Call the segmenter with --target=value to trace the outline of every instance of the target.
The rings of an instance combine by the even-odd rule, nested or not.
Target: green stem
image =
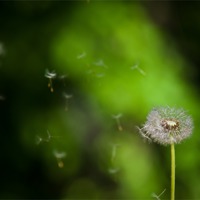
[[[175,150],[174,143],[172,143],[171,146],[171,200],[174,200],[175,198]]]

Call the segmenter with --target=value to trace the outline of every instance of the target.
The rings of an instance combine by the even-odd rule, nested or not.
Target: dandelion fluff
[[[166,107],[157,107],[152,110],[147,117],[147,120],[143,127],[140,129],[143,136],[147,137],[156,142],[160,144],[166,145],[174,143],[174,144],[178,144],[179,143],[186,138],[187,138],[192,134],[193,126],[193,122],[191,117],[181,108],[181,109]]]

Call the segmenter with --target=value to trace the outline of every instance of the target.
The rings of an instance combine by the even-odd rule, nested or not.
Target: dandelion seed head
[[[192,134],[193,126],[193,122],[191,117],[182,109],[173,108],[167,107],[157,107],[159,108],[154,108],[149,114],[147,117],[147,120],[143,127],[140,130],[142,136],[145,137],[149,138],[155,142],[156,142],[160,144],[166,145],[174,143],[176,144],[181,142],[183,140],[188,137]]]

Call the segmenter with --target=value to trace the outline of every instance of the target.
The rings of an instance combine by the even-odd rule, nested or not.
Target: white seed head
[[[166,145],[174,143],[179,143],[184,139],[188,137],[192,134],[193,126],[193,121],[191,117],[187,115],[185,111],[183,109],[179,109],[167,107],[157,107],[159,108],[154,108],[149,114],[147,117],[147,120],[143,127],[140,129],[140,133],[141,133],[143,137],[149,138],[155,142],[159,143],[160,144]]]

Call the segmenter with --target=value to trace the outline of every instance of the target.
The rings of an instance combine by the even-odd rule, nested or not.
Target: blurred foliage
[[[3,185],[0,192],[0,198],[81,199],[153,199],[152,193],[160,194],[166,189],[161,198],[169,198],[170,190],[170,148],[144,142],[136,127],[145,122],[146,116],[152,107],[166,105],[186,108],[194,119],[195,129],[192,138],[176,147],[176,195],[178,199],[188,198],[192,199],[200,197],[199,167],[200,163],[198,154],[199,138],[196,134],[200,128],[198,124],[199,114],[198,110],[199,104],[198,87],[186,78],[189,73],[193,74],[194,67],[177,50],[176,43],[167,33],[153,22],[148,15],[144,5],[134,2],[97,2],[93,1],[73,2],[59,2],[49,1],[37,2],[18,1],[14,2],[1,2],[0,60],[1,124],[1,146],[3,155],[1,168]],[[56,77],[48,78],[47,70],[51,73],[56,73]],[[49,82],[54,91],[50,92]]]

